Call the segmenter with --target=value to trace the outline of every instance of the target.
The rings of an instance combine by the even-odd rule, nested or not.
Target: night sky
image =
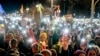
[[[2,6],[7,13],[17,10],[19,10],[22,3],[23,4],[25,5],[25,6],[29,4],[31,4],[29,3],[33,1],[29,0],[31,1],[25,0],[0,0],[0,2],[2,5]]]
[[[33,3],[37,3],[38,2],[44,4],[44,2],[47,0],[0,0],[0,2],[2,5],[5,11],[9,13],[10,12],[17,10],[19,10],[21,6],[22,3],[24,6],[24,7],[28,7],[32,5]]]
[[[61,7],[62,13],[60,14],[66,14],[68,10],[71,10],[73,14],[74,13],[78,15],[84,15],[82,16],[86,15],[88,18],[90,15],[90,10],[91,4],[91,0],[54,0],[55,2],[53,3],[59,4]],[[14,10],[19,10],[22,3],[25,7],[28,7],[32,5],[33,4],[37,3],[38,2],[44,4],[42,5],[46,5],[50,6],[50,2],[47,2],[51,0],[0,0],[0,2],[2,5],[4,9],[7,13],[12,12],[16,11]],[[96,7],[96,14],[99,13],[100,13],[100,2],[99,2]],[[68,8],[73,7],[70,9]],[[72,2],[71,3],[71,1],[72,1]]]

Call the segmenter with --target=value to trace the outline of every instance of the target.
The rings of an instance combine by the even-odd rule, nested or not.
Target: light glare
[[[32,43],[33,41],[32,37],[31,39],[30,37],[27,41],[28,43]]]

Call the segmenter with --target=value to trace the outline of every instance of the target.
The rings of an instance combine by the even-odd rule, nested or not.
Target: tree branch
[[[100,0],[97,0],[94,5],[95,8],[96,5]]]

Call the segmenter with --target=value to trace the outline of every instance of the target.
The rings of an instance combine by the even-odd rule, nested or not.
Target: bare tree
[[[96,5],[100,0],[95,0],[97,1],[92,0],[91,5],[91,24],[92,22],[93,17],[94,19],[94,14]]]

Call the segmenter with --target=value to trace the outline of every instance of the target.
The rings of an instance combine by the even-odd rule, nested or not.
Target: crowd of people
[[[35,25],[32,18],[28,14],[29,7],[27,10],[27,13],[23,14],[23,7],[21,11],[21,16],[20,13],[15,13],[7,15],[7,19],[6,17],[4,21],[1,22],[5,22],[5,32],[2,37],[0,33],[0,56],[100,56],[100,26],[95,25],[95,24],[90,23],[85,24],[85,19],[84,22],[81,22],[80,19],[78,23],[77,21],[76,23],[72,20],[71,24],[69,19],[67,23],[66,21],[68,20],[64,19],[66,17],[60,17],[60,13],[61,13],[59,5],[55,6],[53,14],[54,14],[54,18],[50,17],[53,19],[47,20],[47,18],[51,18],[47,16],[47,17],[42,23],[40,22],[38,27],[36,24]],[[36,6],[40,15],[41,19],[44,19],[43,18],[42,13],[42,9],[43,9],[41,4],[40,4]],[[23,34],[22,35],[22,30],[24,33],[24,30],[28,30],[27,33]],[[43,29],[38,29],[41,28],[43,27]],[[46,22],[49,21],[51,22]],[[41,21],[43,20],[39,20]],[[98,24],[100,24],[99,22]],[[42,26],[40,26],[41,24]],[[74,27],[75,25],[75,29]],[[78,24],[79,23],[81,24]],[[90,24],[92,25],[89,25]],[[30,29],[31,28],[33,29]],[[51,29],[52,28],[54,29]],[[71,29],[68,29],[69,28]]]
[[[4,39],[3,47],[1,48],[0,49],[0,56],[100,56],[100,41],[99,43],[100,37],[100,33],[95,33],[92,35],[87,37],[86,35],[84,38],[83,38],[81,33],[77,31],[74,32],[70,34],[58,34],[57,36],[57,33],[53,33],[53,34],[47,31],[39,31],[39,33],[34,35],[37,41],[35,42],[29,43],[31,44],[27,43],[27,41],[29,37],[25,38],[27,37],[22,36],[22,34],[17,30],[15,31],[9,31],[5,34]],[[82,35],[86,34],[89,34],[86,32]],[[96,36],[93,36],[94,35]]]

